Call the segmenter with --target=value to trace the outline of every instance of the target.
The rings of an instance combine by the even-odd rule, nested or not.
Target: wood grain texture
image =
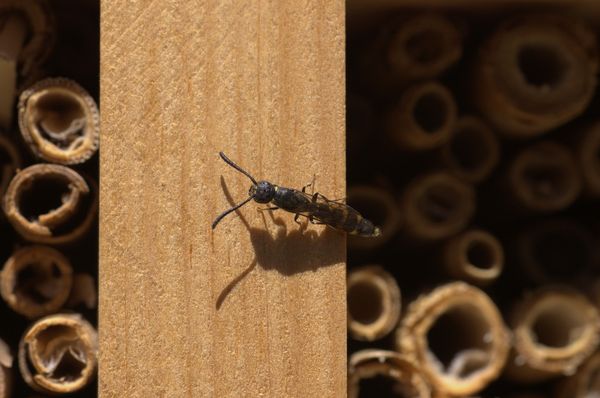
[[[346,394],[345,236],[314,225],[302,233],[289,214],[276,212],[274,220],[251,203],[210,231],[210,223],[219,212],[229,207],[226,191],[237,201],[246,197],[250,181],[218,159],[219,149],[255,175],[285,186],[302,187],[316,175],[317,190],[332,198],[345,196],[344,77],[344,2],[340,0],[184,1],[101,1],[101,112],[102,116],[100,218],[100,397],[301,397],[340,397]]]

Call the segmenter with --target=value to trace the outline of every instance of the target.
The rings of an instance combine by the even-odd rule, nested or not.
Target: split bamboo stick
[[[441,395],[462,396],[476,393],[497,378],[504,366],[509,350],[509,335],[501,316],[493,301],[483,291],[462,282],[454,282],[442,286],[418,298],[407,309],[396,335],[396,346],[399,351],[415,359],[425,376],[431,382],[433,389]]]
[[[598,68],[598,54],[594,32],[580,19],[573,19],[560,15],[541,14],[521,16],[505,21],[483,46],[476,66],[473,85],[475,104],[497,129],[508,136],[526,138],[542,134],[567,122],[580,115],[588,105],[596,87],[596,75]]]
[[[361,382],[380,376],[389,379],[393,384],[391,393],[395,395],[414,398],[430,398],[432,395],[428,384],[416,364],[410,359],[395,352],[382,350],[368,349],[354,353],[350,358],[349,365],[348,398],[358,398],[361,394]],[[375,390],[377,395],[382,395],[382,390],[381,385],[378,385]]]
[[[597,309],[583,296],[575,291],[565,288],[556,288],[545,287],[528,295],[516,305],[509,317],[509,323],[513,330],[513,351],[506,370],[506,376],[515,381],[526,383],[540,382],[557,376],[574,374],[579,366],[597,349],[600,338],[600,317]]]
[[[347,284],[348,328],[351,336],[357,340],[370,341],[380,339],[392,331],[397,324],[400,317],[401,305],[401,292],[393,276],[386,272],[381,266],[372,265],[355,268],[349,272]]]

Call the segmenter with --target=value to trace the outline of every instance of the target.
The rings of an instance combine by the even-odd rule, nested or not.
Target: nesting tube
[[[408,87],[397,102],[393,105],[386,115],[385,122],[386,133],[399,148],[406,151],[426,151],[440,146],[449,140],[457,119],[457,106],[451,92],[444,86],[437,82],[431,82],[421,83]]]
[[[48,164],[37,164],[21,170],[12,180],[4,197],[3,205],[4,211],[8,219],[18,233],[28,240],[39,243],[56,244],[70,243],[82,237],[90,228],[96,216],[98,201],[96,193],[97,187],[92,180],[87,181],[75,171],[64,166]]]
[[[19,100],[19,125],[22,136],[33,154],[40,158],[49,162],[67,165],[82,163],[89,159],[98,149],[99,135],[99,114],[97,106],[93,98],[80,86],[72,80],[61,78],[51,78],[40,81],[22,93]]]
[[[18,361],[21,374],[26,383],[35,390],[42,393],[59,394],[65,394],[79,391],[93,380],[96,371],[98,342],[96,330],[80,314],[54,314],[41,319],[32,324],[24,334],[19,344]]]
[[[584,182],[584,190],[587,195],[595,198],[600,197],[600,122],[597,122],[583,131],[582,135],[575,146],[577,163],[579,163]]]
[[[510,325],[513,330],[513,353],[506,369],[507,376],[512,380],[525,383],[533,383],[543,381],[561,375],[573,375],[577,369],[596,349],[600,340],[600,318],[597,309],[582,295],[566,288],[546,287],[528,295],[516,305],[509,318]]]
[[[31,319],[36,318],[56,312],[65,304],[70,293],[72,284],[72,268],[68,259],[58,251],[52,248],[44,246],[28,246],[20,249],[13,253],[6,262],[0,274],[0,294],[9,307],[18,313]]]
[[[592,398],[600,395],[600,352],[596,352],[592,357],[588,359],[585,363],[578,368],[577,372],[559,383],[556,389],[555,398]]]
[[[414,359],[439,396],[462,396],[475,393],[481,390],[489,383],[498,377],[505,363],[510,346],[509,335],[502,318],[494,303],[483,291],[462,282],[454,282],[442,286],[420,297],[409,306],[396,333],[397,350]]]
[[[347,282],[348,322],[348,328],[351,336],[357,340],[372,341],[379,339],[391,332],[398,322],[401,309],[401,292],[394,278],[380,266],[372,265],[353,269],[349,274]]]
[[[594,32],[580,19],[575,20],[561,15],[528,15],[507,20],[488,40],[481,49],[474,75],[474,103],[498,130],[512,137],[527,138],[541,134],[572,120],[584,111],[592,98],[596,85],[596,75],[598,68],[598,55]]]
[[[0,398],[10,398],[11,396],[13,382],[12,379],[12,372],[13,358],[11,353],[10,348],[4,341],[0,339]]]
[[[379,377],[386,378],[392,383],[390,394],[401,396],[415,398],[430,398],[432,395],[427,382],[414,362],[410,359],[395,352],[382,350],[368,349],[354,353],[350,358],[349,363],[348,398],[354,398],[369,395],[368,386],[361,385],[370,379],[375,379]],[[376,393],[379,397],[383,392],[379,383],[372,393]]]
[[[348,236],[348,245],[350,249],[367,250],[371,250],[382,246],[386,243],[397,233],[401,226],[402,220],[396,201],[392,195],[385,190],[374,186],[362,185],[353,186],[348,189],[348,201],[349,205],[357,210],[365,217],[371,221],[380,228],[381,232],[379,236],[367,239],[351,235]]]
[[[0,135],[0,196],[4,196],[10,182],[14,176],[17,170],[21,168],[22,162],[19,152],[15,145],[10,139],[3,135]]]
[[[487,231],[476,229],[471,229],[460,234],[454,237],[447,242],[443,249],[443,262],[447,271],[452,277],[463,280],[481,286],[487,285],[497,279],[504,267],[504,251],[501,243],[496,237]]]
[[[447,172],[433,172],[417,178],[406,187],[400,204],[401,212],[404,218],[404,233],[408,238],[418,241],[429,241],[443,239],[458,233],[466,227],[475,210],[475,192],[472,186],[460,180]]]
[[[514,253],[519,267],[529,278],[533,282],[537,284],[558,283],[566,281],[581,282],[586,278],[597,273],[599,254],[593,237],[590,232],[574,220],[565,218],[547,220],[533,224],[517,233]]]
[[[479,183],[486,179],[495,169],[500,159],[500,147],[497,136],[485,122],[479,118],[472,116],[464,116],[459,118],[455,125],[449,141],[444,144],[440,149],[442,163],[447,170],[466,182],[473,183]]]
[[[509,165],[508,176],[508,187],[509,193],[517,205],[526,212],[550,212],[564,209],[572,204],[580,195],[582,188],[581,176],[571,153],[566,147],[555,142],[549,141],[544,141],[532,145],[521,152]]]

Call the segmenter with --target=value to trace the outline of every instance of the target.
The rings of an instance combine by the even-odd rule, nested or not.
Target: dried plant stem
[[[449,274],[454,277],[477,285],[484,286],[496,280],[502,271],[504,266],[504,250],[499,240],[487,231],[473,229],[464,232],[449,240],[445,245],[443,252],[443,262]]]
[[[400,205],[401,213],[404,217],[404,232],[409,238],[421,241],[427,241],[443,239],[458,233],[465,228],[474,213],[476,203],[475,192],[472,186],[463,182],[450,174],[443,172],[434,172],[417,178],[406,187]]]
[[[534,383],[560,375],[572,375],[586,358],[590,356],[597,347],[600,340],[600,317],[596,308],[581,294],[564,288],[552,288],[546,287],[530,294],[517,304],[509,318],[514,337],[512,358],[507,366],[506,373],[509,378],[516,381]]]
[[[510,164],[508,172],[508,189],[511,197],[524,211],[547,212],[561,210],[572,204],[580,194],[582,187],[581,176],[571,153],[563,146],[557,143],[549,141],[545,141],[533,145],[522,151]]]
[[[446,87],[436,82],[428,82],[414,85],[406,89],[398,102],[394,104],[386,116],[385,125],[386,132],[401,149],[408,151],[423,151],[438,147],[449,140],[454,129],[457,117],[457,107],[452,94]]]
[[[10,347],[0,338],[0,398],[9,398],[13,395],[11,393],[13,389],[12,386],[13,383],[12,378],[12,373],[13,359],[12,355],[10,351]]]
[[[507,21],[490,37],[481,50],[474,77],[474,102],[496,128],[510,136],[525,138],[541,134],[572,120],[584,111],[592,98],[596,85],[596,75],[598,67],[598,55],[594,33],[580,20],[572,20],[564,16],[543,14],[518,17]]]
[[[96,215],[98,203],[95,184],[86,182],[77,172],[64,166],[47,164],[37,164],[20,171],[11,182],[4,197],[3,206],[8,219],[17,231],[25,238],[38,243],[60,244],[72,242],[82,237],[90,228]],[[55,208],[49,208],[48,203],[55,203]]]
[[[0,126],[7,129],[11,126],[12,116],[14,112],[13,105],[17,94],[18,78],[18,59],[24,43],[27,32],[27,23],[25,19],[17,13],[13,13],[0,14],[0,81],[2,81],[2,90],[0,90]]]
[[[56,312],[64,305],[70,293],[72,284],[72,268],[68,259],[55,249],[44,246],[28,246],[20,249],[13,253],[6,262],[0,274],[0,295],[12,310],[31,319],[36,318]]]
[[[401,226],[402,221],[398,206],[393,196],[386,190],[372,186],[361,185],[363,186],[353,186],[348,189],[348,203],[381,229],[381,234],[377,237],[366,239],[350,235],[348,237],[348,245],[350,249],[371,250],[380,247],[386,243],[397,233]]]
[[[461,282],[455,282],[440,287],[414,301],[406,311],[396,335],[396,344],[399,351],[415,359],[425,376],[431,382],[433,389],[441,395],[456,395],[461,396],[475,393],[481,390],[499,375],[505,363],[509,349],[509,335],[498,310],[490,298],[481,290]]]
[[[398,322],[401,309],[401,292],[394,278],[380,266],[373,265],[356,268],[349,273],[347,282],[348,300],[348,328],[352,337],[358,340],[371,341],[379,339],[391,332]]]
[[[93,327],[78,314],[56,314],[41,319],[34,323],[25,333],[20,341],[18,354],[19,368],[24,379],[29,386],[39,392],[57,394],[65,394],[77,391],[89,384],[94,377],[97,364],[97,334]]]
[[[379,376],[390,378],[395,383],[394,388],[394,393],[404,396],[413,398],[429,398],[432,396],[429,386],[415,363],[411,360],[395,352],[382,350],[369,349],[360,351],[355,353],[350,357],[349,366],[348,398],[358,398],[360,395],[360,384],[361,380],[372,378]]]
[[[483,181],[490,175],[497,165],[500,159],[500,145],[496,136],[492,130],[481,119],[474,116],[464,116],[459,118],[455,125],[449,141],[441,147],[440,152],[442,163],[447,169],[447,170],[463,180],[470,183],[478,183]]]
[[[68,165],[82,163],[89,159],[98,150],[99,132],[99,115],[97,106],[93,98],[80,86],[72,80],[61,78],[52,78],[40,81],[21,93],[18,107],[19,111],[19,125],[22,136],[33,154],[49,162]]]

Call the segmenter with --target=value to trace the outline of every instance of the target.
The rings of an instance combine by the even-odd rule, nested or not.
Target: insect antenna
[[[229,209],[220,214],[214,221],[212,224],[212,229],[214,229],[221,220],[230,213],[233,212],[241,207],[250,201],[254,198],[254,196],[250,196],[250,197],[244,200],[244,201]]]
[[[257,185],[257,181],[246,171],[236,164],[226,156],[223,152],[219,152],[220,157],[228,164],[232,167],[245,175],[251,180],[254,185]]]

